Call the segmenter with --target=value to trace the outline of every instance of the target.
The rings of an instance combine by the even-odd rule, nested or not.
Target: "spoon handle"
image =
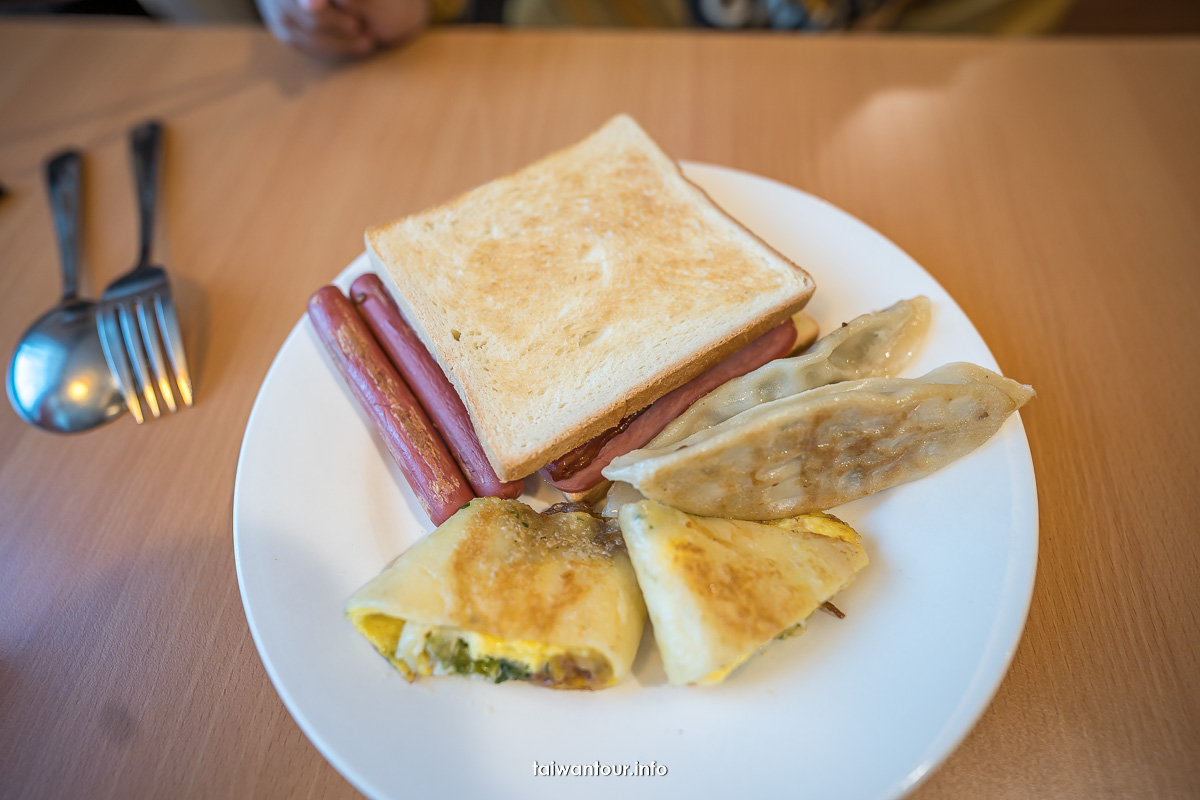
[[[157,121],[149,121],[138,126],[131,131],[131,148],[140,221],[140,238],[138,267],[149,266],[150,260],[161,148],[162,125]]]
[[[62,303],[76,299],[78,286],[78,268],[79,238],[81,223],[81,159],[78,151],[68,150],[53,157],[46,163],[46,176],[61,258],[63,284]]]

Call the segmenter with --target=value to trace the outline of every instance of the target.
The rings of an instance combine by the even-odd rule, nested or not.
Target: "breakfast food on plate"
[[[611,480],[629,483],[645,496],[693,514],[742,519],[769,519],[826,509],[926,476],[972,451],[991,437],[1008,417],[1035,395],[1031,388],[975,365],[953,362],[916,379],[872,378],[829,385],[761,404],[667,447],[641,449],[614,460],[603,472]]]
[[[583,511],[552,507],[540,514],[519,501],[483,498],[472,501],[434,532],[402,554],[395,563],[351,597],[345,612],[358,630],[410,681],[418,675],[479,675],[497,682],[512,679],[525,680],[553,688],[605,688],[628,674],[641,637],[646,611],[628,555],[615,524]]]
[[[664,428],[647,446],[651,448],[662,448],[680,441],[701,430],[710,427],[758,405],[825,385],[869,377],[895,377],[908,363],[924,339],[930,320],[929,298],[918,296],[896,303],[885,310],[861,315],[825,336],[807,354],[784,360],[775,360],[741,377],[729,381],[696,402]]]
[[[394,302],[376,275],[366,273],[355,280],[350,287],[350,298],[377,339],[381,347],[429,416],[477,495],[514,499],[523,492],[524,481],[500,482],[483,452],[462,402],[440,368],[402,317]]]
[[[331,358],[402,471],[421,505],[435,524],[440,524],[474,496],[468,483],[418,402],[382,352],[371,332],[351,302],[335,286],[326,286],[316,292],[308,302],[308,316]]]
[[[949,364],[917,380],[891,377],[907,363],[929,327],[929,301],[920,296],[842,325],[803,356],[771,362],[731,381],[725,362],[710,370],[716,388],[694,404],[675,389],[655,403],[669,408],[644,441],[666,426],[648,446],[614,459],[603,474],[619,482],[609,494],[606,513],[620,518],[620,529],[575,503],[539,514],[517,500],[474,499],[352,598],[346,612],[359,631],[410,681],[418,675],[477,675],[499,682],[518,678],[557,688],[603,688],[619,681],[631,668],[647,606],[671,684],[716,683],[773,639],[796,634],[810,614],[849,582],[868,560],[853,529],[820,511],[937,470],[988,440],[1010,414],[1034,396],[1031,389],[973,364]],[[358,308],[397,362],[407,362],[409,382],[424,386],[424,404],[458,416],[449,422],[473,434],[462,404],[373,276],[363,276],[352,285],[353,303],[330,286],[315,295],[309,313],[368,412],[388,419],[417,401],[402,397],[403,382],[371,338]],[[792,349],[795,332],[778,326],[743,348],[762,351],[737,363],[776,357]],[[411,446],[411,440],[436,439],[436,433],[411,435],[404,420],[381,431],[443,467],[452,460],[444,450]],[[651,412],[631,415],[593,445],[597,453],[645,419]],[[435,518],[452,513],[446,501],[425,500]],[[506,484],[487,472],[479,487],[502,492]]]
[[[776,358],[805,350],[816,340],[819,330],[816,322],[803,312],[797,312],[791,320],[794,331],[786,324],[777,327],[687,383],[663,396],[649,406],[622,419],[620,423],[556,459],[538,472],[548,483],[562,491],[571,499],[592,504],[604,497],[611,483],[602,477],[601,471],[614,458],[644,445],[682,411],[720,385]]]
[[[554,688],[605,688],[630,672],[648,607],[670,684],[717,683],[771,640],[792,635],[868,562],[856,533],[825,509],[928,474],[979,446],[1034,394],[1030,388],[971,364],[950,364],[914,380],[896,378],[927,333],[931,303],[920,296],[844,324],[800,357],[783,358],[817,337],[815,322],[799,313],[815,289],[811,277],[718,208],[630,118],[618,115],[587,139],[428,211],[366,231],[373,272],[353,281],[349,300],[332,286],[315,293],[308,308],[313,325],[438,528],[350,598],[345,612],[358,631],[404,676],[454,675],[528,681]],[[540,513],[514,499],[534,471],[570,497],[594,500],[614,480],[603,519],[581,504],[564,504]]]
[[[502,482],[522,478],[584,444],[783,324],[806,303],[815,286],[810,277],[718,208],[628,116],[617,116],[587,138],[520,171],[477,188],[448,203],[365,233],[372,266],[388,287],[405,318],[450,379],[465,404],[485,453]]]
[[[620,525],[641,587],[670,685],[717,683],[772,640],[800,632],[809,616],[845,586],[869,562],[855,531],[837,519],[823,514],[807,515],[773,524],[698,517],[646,500],[625,505],[620,511]]]
[[[785,355],[793,349],[796,339],[795,323],[786,323],[770,330],[715,366],[658,399],[649,406],[626,417],[613,427],[559,457],[539,471],[546,481],[560,490],[573,496],[584,493],[602,481],[601,470],[616,457],[644,445],[668,423],[700,398],[728,381]]]
[[[758,405],[825,385],[866,377],[893,377],[910,362],[915,351],[923,341],[930,322],[929,298],[918,296],[895,304],[885,310],[864,314],[841,326],[823,338],[808,352],[786,359],[778,359],[740,377],[730,380],[695,402],[645,445],[646,450],[662,449]],[[642,499],[643,495],[624,482],[607,487],[603,515],[615,518],[622,504]]]

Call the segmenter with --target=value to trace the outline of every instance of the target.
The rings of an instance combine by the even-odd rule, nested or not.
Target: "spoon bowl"
[[[72,433],[86,431],[113,420],[125,410],[124,401],[104,355],[98,330],[95,303],[77,298],[76,294],[81,172],[79,154],[69,151],[49,160],[46,172],[62,260],[64,291],[60,303],[33,323],[19,341],[10,362],[6,383],[10,402],[19,416],[31,425],[55,433]]]
[[[76,300],[59,305],[34,322],[19,341],[10,363],[7,379],[7,390],[12,407],[22,419],[32,425],[52,432],[69,433],[86,431],[115,419],[125,410],[124,401],[105,360],[96,324],[95,304],[89,301]]]

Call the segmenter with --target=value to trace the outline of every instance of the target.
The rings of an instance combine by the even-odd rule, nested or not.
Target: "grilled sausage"
[[[308,302],[309,317],[336,366],[375,426],[427,514],[435,525],[440,525],[474,497],[468,483],[418,402],[385,355],[352,302],[335,286],[326,286],[316,292]]]
[[[351,284],[350,297],[384,350],[434,423],[477,495],[513,499],[523,493],[524,481],[500,481],[483,451],[464,404],[441,368],[409,325],[379,278],[370,273],[359,277]]]

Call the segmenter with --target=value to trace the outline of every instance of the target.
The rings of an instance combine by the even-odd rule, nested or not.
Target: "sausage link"
[[[357,278],[351,286],[350,297],[384,350],[434,423],[477,495],[514,499],[524,490],[524,480],[501,482],[484,453],[465,406],[442,369],[404,318],[395,302],[376,274],[368,273]]]
[[[316,292],[308,302],[309,317],[339,371],[370,418],[421,504],[435,525],[440,525],[474,497],[464,476],[443,444],[430,420],[383,352],[354,305],[336,286],[326,286]]]

